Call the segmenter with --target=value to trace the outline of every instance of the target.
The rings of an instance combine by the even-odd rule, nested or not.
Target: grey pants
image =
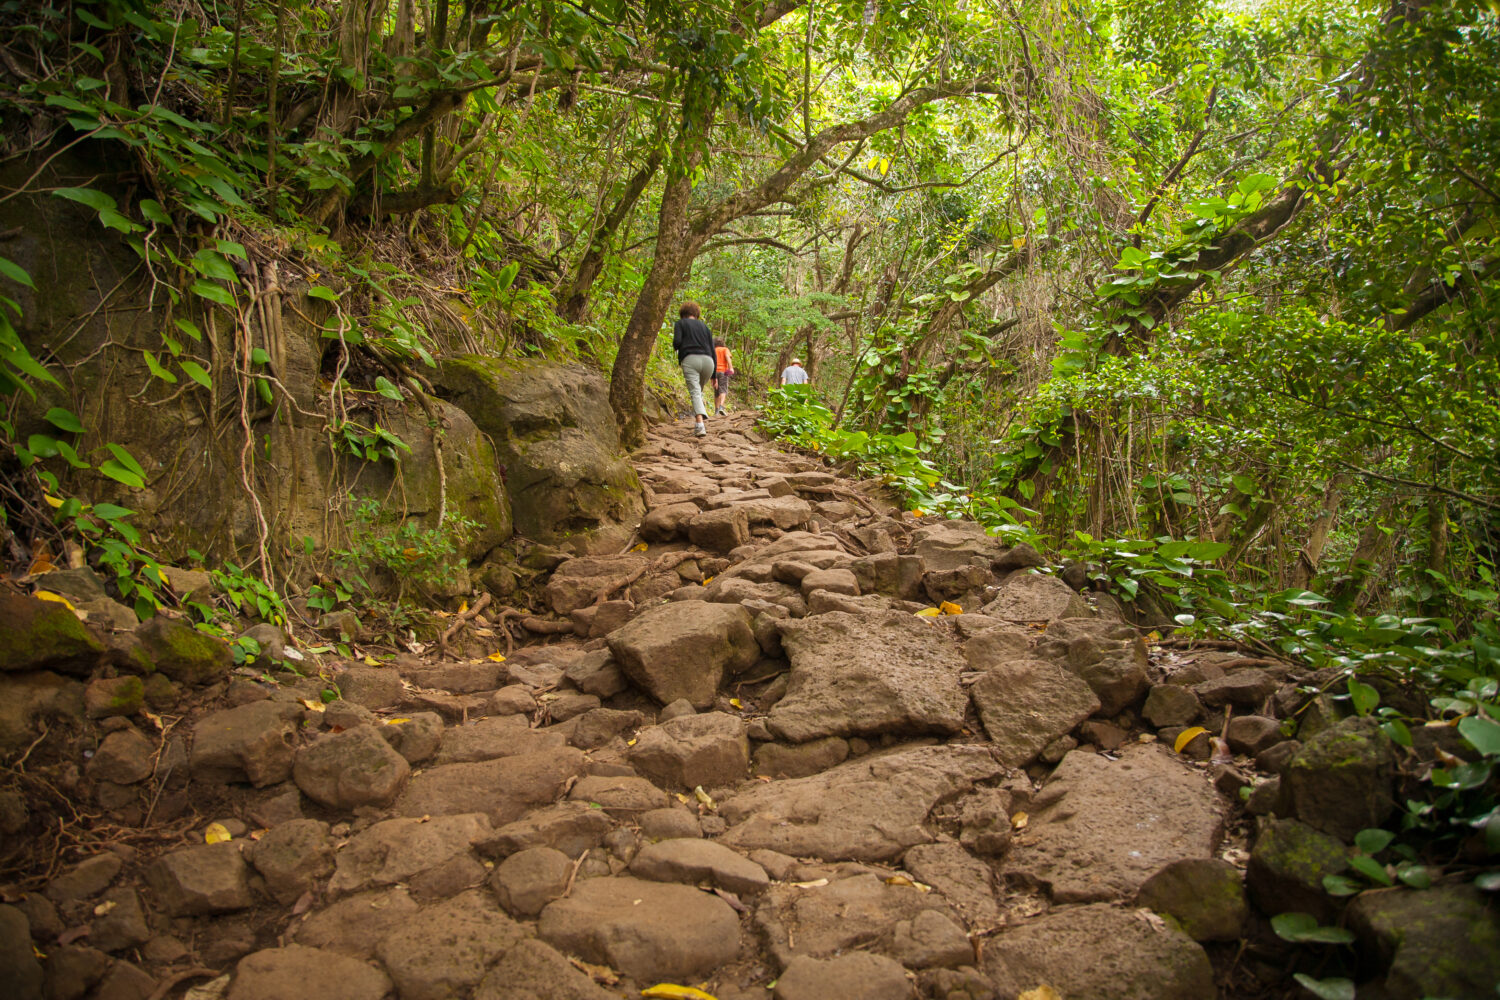
[[[694,415],[706,416],[707,412],[703,400],[703,387],[710,383],[716,367],[715,358],[697,354],[684,357],[680,364],[689,392]]]

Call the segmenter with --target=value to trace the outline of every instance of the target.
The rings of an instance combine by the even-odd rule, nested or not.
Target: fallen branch
[[[567,634],[576,632],[574,624],[570,621],[546,620],[532,616],[528,616],[521,619],[520,624],[525,629],[536,634],[545,635]]]

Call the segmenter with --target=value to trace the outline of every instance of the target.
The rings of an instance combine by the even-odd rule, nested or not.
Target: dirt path
[[[1203,720],[1218,733],[1225,705],[1261,706],[1286,678],[1259,668],[1235,669],[1232,651],[1187,657],[1149,650],[1112,601],[1074,592],[1026,548],[1009,549],[971,524],[917,520],[809,458],[777,452],[740,416],[718,421],[700,442],[686,425],[658,429],[635,458],[649,507],[631,552],[561,561],[545,587],[551,613],[531,616],[541,635],[497,661],[503,641],[476,619],[453,629],[453,653],[338,665],[340,700],[322,706],[314,685],[270,687],[244,676],[208,689],[214,700],[161,735],[146,716],[97,718],[96,749],[70,773],[90,807],[51,875],[0,906],[12,939],[0,973],[28,996],[71,996],[154,997],[603,1000],[663,982],[697,986],[719,1000],[1009,999],[1047,985],[1069,1000],[1230,996],[1247,905],[1225,828],[1244,774],[1207,762],[1207,734],[1175,754],[1168,745],[1182,728]],[[1148,898],[1208,945],[1134,904],[1149,879]],[[13,945],[27,927],[44,962]],[[1262,732],[1241,754],[1280,742]],[[161,842],[164,821],[181,840]]]

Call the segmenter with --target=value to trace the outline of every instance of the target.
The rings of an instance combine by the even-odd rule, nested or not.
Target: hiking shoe
[[[695,425],[695,436],[702,437],[707,435],[706,425],[701,422]]]
[[[727,410],[723,407],[719,407],[716,412],[716,416],[722,417],[727,416]]]

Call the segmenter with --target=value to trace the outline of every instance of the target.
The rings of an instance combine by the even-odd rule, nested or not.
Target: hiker
[[[794,357],[787,368],[781,374],[781,386],[796,385],[806,385],[809,381],[808,373],[803,369],[801,360]]]
[[[696,302],[688,300],[681,304],[678,318],[673,328],[673,343],[689,392],[695,419],[695,436],[706,436],[706,411],[703,400],[703,385],[712,378],[715,368],[715,351],[713,339],[707,326],[701,319],[700,308]]]
[[[716,416],[727,416],[726,404],[729,381],[735,373],[731,355],[722,338],[714,338],[716,368],[714,376]]]

